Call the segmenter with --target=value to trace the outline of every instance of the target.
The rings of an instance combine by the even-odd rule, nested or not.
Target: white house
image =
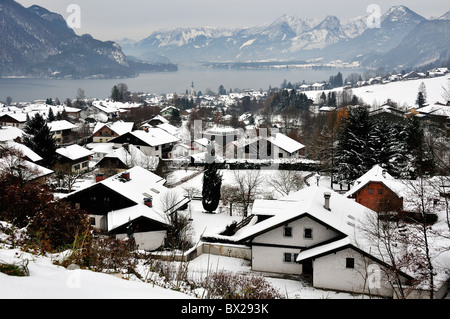
[[[277,200],[255,200],[250,223],[240,229],[232,236],[216,235],[215,239],[231,241],[252,246],[252,270],[282,274],[311,276],[313,286],[317,288],[358,293],[369,292],[373,295],[392,297],[394,292],[383,270],[390,268],[385,257],[379,254],[380,249],[374,245],[374,241],[367,238],[363,230],[368,220],[376,220],[377,216],[375,212],[327,188],[319,186],[311,186]],[[403,283],[412,278],[408,273],[400,273]],[[371,287],[368,283],[367,277],[376,281]],[[214,237],[207,234],[209,238]]]
[[[110,143],[114,143],[117,148],[121,147],[124,144],[134,145],[147,155],[152,156],[156,156],[162,158],[171,158],[173,146],[181,140],[161,128],[154,127],[150,127],[144,130],[137,130],[130,132],[128,132],[111,140]]]

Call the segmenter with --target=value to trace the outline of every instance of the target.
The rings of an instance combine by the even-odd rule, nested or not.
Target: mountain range
[[[212,27],[184,28],[156,31],[140,41],[126,39],[119,41],[100,41],[87,34],[79,36],[67,24],[62,16],[37,5],[26,8],[12,0],[0,0],[0,77],[19,76],[67,78],[114,78],[135,76],[140,72],[165,71],[177,71],[177,64],[204,63],[293,62],[317,61],[323,63],[334,61],[342,61],[363,67],[404,68],[415,68],[429,64],[446,63],[450,60],[450,11],[435,20],[428,20],[404,6],[394,6],[382,15],[379,27],[370,27],[368,21],[369,15],[355,18],[344,23],[334,16],[328,16],[323,19],[307,19],[284,15],[270,24],[245,28],[216,28]]]
[[[323,19],[306,19],[285,15],[268,25],[237,29],[205,27],[201,28],[177,28],[169,30],[155,31],[146,38],[135,43],[118,41],[126,53],[145,60],[149,57],[164,57],[177,63],[202,62],[250,62],[273,61],[302,61],[311,60],[325,62],[339,60],[351,63],[358,62],[365,67],[385,67],[389,68],[402,67],[417,67],[428,63],[448,61],[450,44],[448,33],[450,13],[448,12],[436,20],[429,20],[404,6],[393,6],[381,16],[379,27],[371,27],[368,23],[369,15],[355,18],[343,23],[336,16],[328,16]],[[418,40],[423,38],[424,42]]]
[[[51,12],[42,7],[36,5],[26,8],[12,0],[0,0],[0,76],[56,77],[61,78],[99,78],[132,77],[142,70],[165,70],[168,66],[154,65],[133,61],[129,61],[118,44],[111,41],[106,42],[97,40],[89,35],[78,36],[67,24],[62,16]]]

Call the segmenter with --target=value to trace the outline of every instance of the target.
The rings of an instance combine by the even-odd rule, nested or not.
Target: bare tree
[[[77,171],[73,171],[71,165],[68,163],[63,164],[59,163],[56,163],[53,167],[54,173],[55,171],[55,176],[58,180],[58,185],[61,187],[66,187],[68,192],[70,193],[75,183],[79,180],[82,175],[82,174]]]
[[[37,178],[40,173],[38,167],[31,163],[27,161],[25,156],[23,152],[18,148],[10,145],[0,146],[0,173],[8,175],[10,179],[17,179],[22,184],[33,180]]]
[[[258,194],[260,193],[263,182],[263,178],[261,175],[260,170],[245,170],[247,171],[239,170],[233,170],[234,181],[237,188],[236,201],[242,204],[243,208],[244,217],[247,217],[250,205],[252,204]]]
[[[169,226],[167,233],[167,244],[170,248],[184,251],[193,246],[191,237],[192,227],[190,219],[186,215],[178,213],[180,201],[183,199],[179,193],[173,190],[169,190],[161,195],[160,202],[162,213]]]
[[[291,170],[279,170],[272,176],[273,177],[266,182],[271,186],[279,193],[283,196],[288,195],[292,192],[298,191],[304,187],[304,181],[302,176],[299,172]]]

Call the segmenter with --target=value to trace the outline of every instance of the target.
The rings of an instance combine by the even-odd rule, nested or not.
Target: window
[[[279,158],[283,158],[283,153],[279,153]]]
[[[383,194],[383,189],[378,189],[377,192],[379,195]]]
[[[369,194],[373,194],[374,193],[374,189],[372,188],[368,188],[368,192]]]
[[[310,228],[305,228],[304,231],[304,238],[306,239],[310,239],[314,238],[312,236],[312,229]]]
[[[284,236],[287,237],[292,237],[292,227],[286,226],[284,228]]]
[[[292,262],[292,255],[289,253],[284,253],[284,262],[290,262],[288,263]]]
[[[346,268],[351,269],[355,268],[354,267],[354,258],[346,258]]]

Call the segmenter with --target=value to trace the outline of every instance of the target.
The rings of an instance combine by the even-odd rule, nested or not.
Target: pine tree
[[[55,121],[55,116],[52,108],[50,106],[47,118],[47,122],[51,122]]]
[[[29,147],[35,152],[43,158],[43,166],[47,167],[51,167],[55,160],[56,156],[56,152],[57,146],[55,140],[51,134],[49,128],[46,123],[45,119],[38,113],[28,121],[23,129],[25,133],[23,139],[24,144]]]
[[[119,89],[117,85],[115,85],[112,90],[111,97],[112,100],[118,102],[116,101],[120,101],[120,93]]]
[[[337,162],[337,177],[340,182],[351,182],[369,170],[374,164],[372,156],[374,152],[371,152],[369,138],[371,130],[371,124],[369,120],[367,108],[359,107],[350,111],[349,115],[339,133],[335,164]]]
[[[207,153],[206,162],[203,179],[202,200],[202,204],[204,209],[209,213],[213,213],[217,208],[219,204],[221,196],[222,176],[218,171],[217,165],[215,161],[215,154],[214,147],[213,143],[210,143],[207,148],[208,149]]]

